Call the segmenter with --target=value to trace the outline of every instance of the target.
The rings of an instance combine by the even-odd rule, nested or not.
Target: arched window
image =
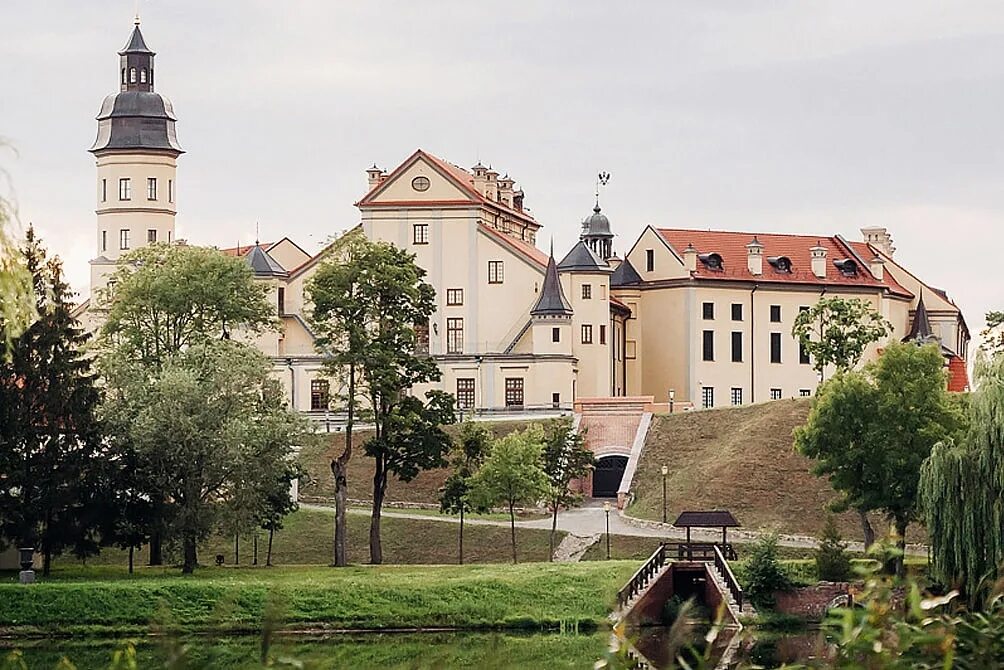
[[[137,79],[137,72],[135,67],[131,68],[129,72],[130,83],[136,83]]]
[[[140,72],[140,83],[146,83],[147,81],[147,72],[146,68],[142,68]]]
[[[127,82],[127,73],[126,68],[122,68],[122,84],[126,84]]]

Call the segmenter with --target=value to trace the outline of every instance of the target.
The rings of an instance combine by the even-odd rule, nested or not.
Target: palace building
[[[721,232],[646,227],[622,260],[613,254],[613,226],[597,202],[582,224],[580,241],[560,257],[537,248],[542,224],[533,217],[514,179],[480,163],[467,170],[419,149],[389,172],[373,166],[366,171],[366,190],[356,204],[361,220],[349,233],[389,242],[413,253],[436,291],[436,310],[420,339],[443,372],[437,387],[455,394],[460,408],[477,412],[564,411],[586,398],[631,397],[665,402],[672,392],[677,408],[722,406],[812,394],[819,381],[809,359],[790,335],[794,317],[821,297],[836,295],[865,299],[893,324],[895,338],[941,342],[953,390],[963,390],[969,333],[961,312],[944,291],[930,287],[895,260],[891,238],[884,228],[864,229],[861,242],[832,236]],[[154,54],[147,46],[137,22],[118,62],[119,92],[106,97],[99,113],[97,137],[91,149],[97,165],[96,254],[91,263],[91,298],[77,312],[91,331],[101,324],[99,297],[122,254],[151,243],[185,243],[176,239],[177,159],[182,155],[172,103],[155,90]],[[313,256],[285,237],[276,242],[220,250],[246,259],[257,280],[267,285],[282,326],[257,338],[256,345],[269,356],[294,408],[322,419],[329,410],[329,381],[322,376],[303,289],[321,261],[336,252],[337,242]],[[866,358],[874,358],[881,345],[870,348]]]

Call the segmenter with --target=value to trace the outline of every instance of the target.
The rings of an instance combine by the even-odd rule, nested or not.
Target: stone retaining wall
[[[778,613],[791,615],[812,621],[820,621],[825,618],[826,612],[832,607],[849,605],[852,599],[848,582],[820,582],[815,585],[795,588],[789,591],[775,593],[776,604],[775,609]]]

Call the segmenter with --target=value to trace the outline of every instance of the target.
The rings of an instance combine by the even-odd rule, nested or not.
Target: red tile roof
[[[242,256],[248,253],[255,245],[253,243],[248,245],[219,249],[223,253],[229,256]],[[263,243],[259,246],[267,250],[275,243]]]
[[[905,297],[913,296],[886,272],[883,280],[875,279],[866,264],[876,255],[865,245],[860,251],[838,237],[809,236],[805,235],[674,229],[658,229],[658,232],[680,257],[688,245],[692,243],[699,253],[718,253],[723,259],[722,271],[711,270],[699,261],[693,276],[705,279],[774,281],[782,283],[844,286],[887,287],[892,292]],[[754,275],[748,270],[746,245],[755,237],[763,246],[763,271],[761,275]],[[818,244],[827,250],[826,278],[819,278],[811,270],[810,248]],[[832,264],[835,259],[854,258],[856,252],[865,264],[854,277],[844,275]],[[778,272],[766,259],[775,256],[785,256],[791,260],[791,272]]]
[[[480,223],[478,228],[507,247],[515,253],[525,258],[537,266],[543,271],[546,267],[548,262],[549,256],[531,244],[523,241],[501,232],[486,224]]]
[[[956,355],[952,355],[949,360],[948,370],[949,374],[948,391],[959,392],[967,391],[969,387],[967,368],[965,360]]]

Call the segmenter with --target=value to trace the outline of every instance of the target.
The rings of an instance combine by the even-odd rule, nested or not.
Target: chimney
[[[371,189],[383,180],[384,171],[374,164],[372,167],[366,170],[368,181],[368,185]]]
[[[873,276],[880,281],[884,279],[884,268],[885,262],[880,256],[876,256],[869,262],[869,268]]]
[[[479,161],[471,170],[473,177],[473,186],[478,193],[486,193],[487,173],[487,169]]]
[[[811,268],[814,275],[819,278],[826,278],[826,262],[827,252],[826,248],[822,246],[818,241],[816,245],[810,248],[811,264]]]
[[[763,271],[763,246],[754,235],[753,240],[746,245],[747,253],[748,269],[751,274],[756,275],[761,275]]]
[[[698,254],[697,250],[693,247],[692,243],[688,243],[687,247],[683,253],[685,268],[691,272],[696,271],[697,267],[697,260]]]
[[[860,230],[865,242],[872,245],[886,255],[891,258],[895,251],[892,238],[885,227],[867,227]]]
[[[499,179],[499,201],[504,205],[513,208],[514,206],[513,202],[514,192],[513,190],[514,182],[507,174],[505,176]]]

